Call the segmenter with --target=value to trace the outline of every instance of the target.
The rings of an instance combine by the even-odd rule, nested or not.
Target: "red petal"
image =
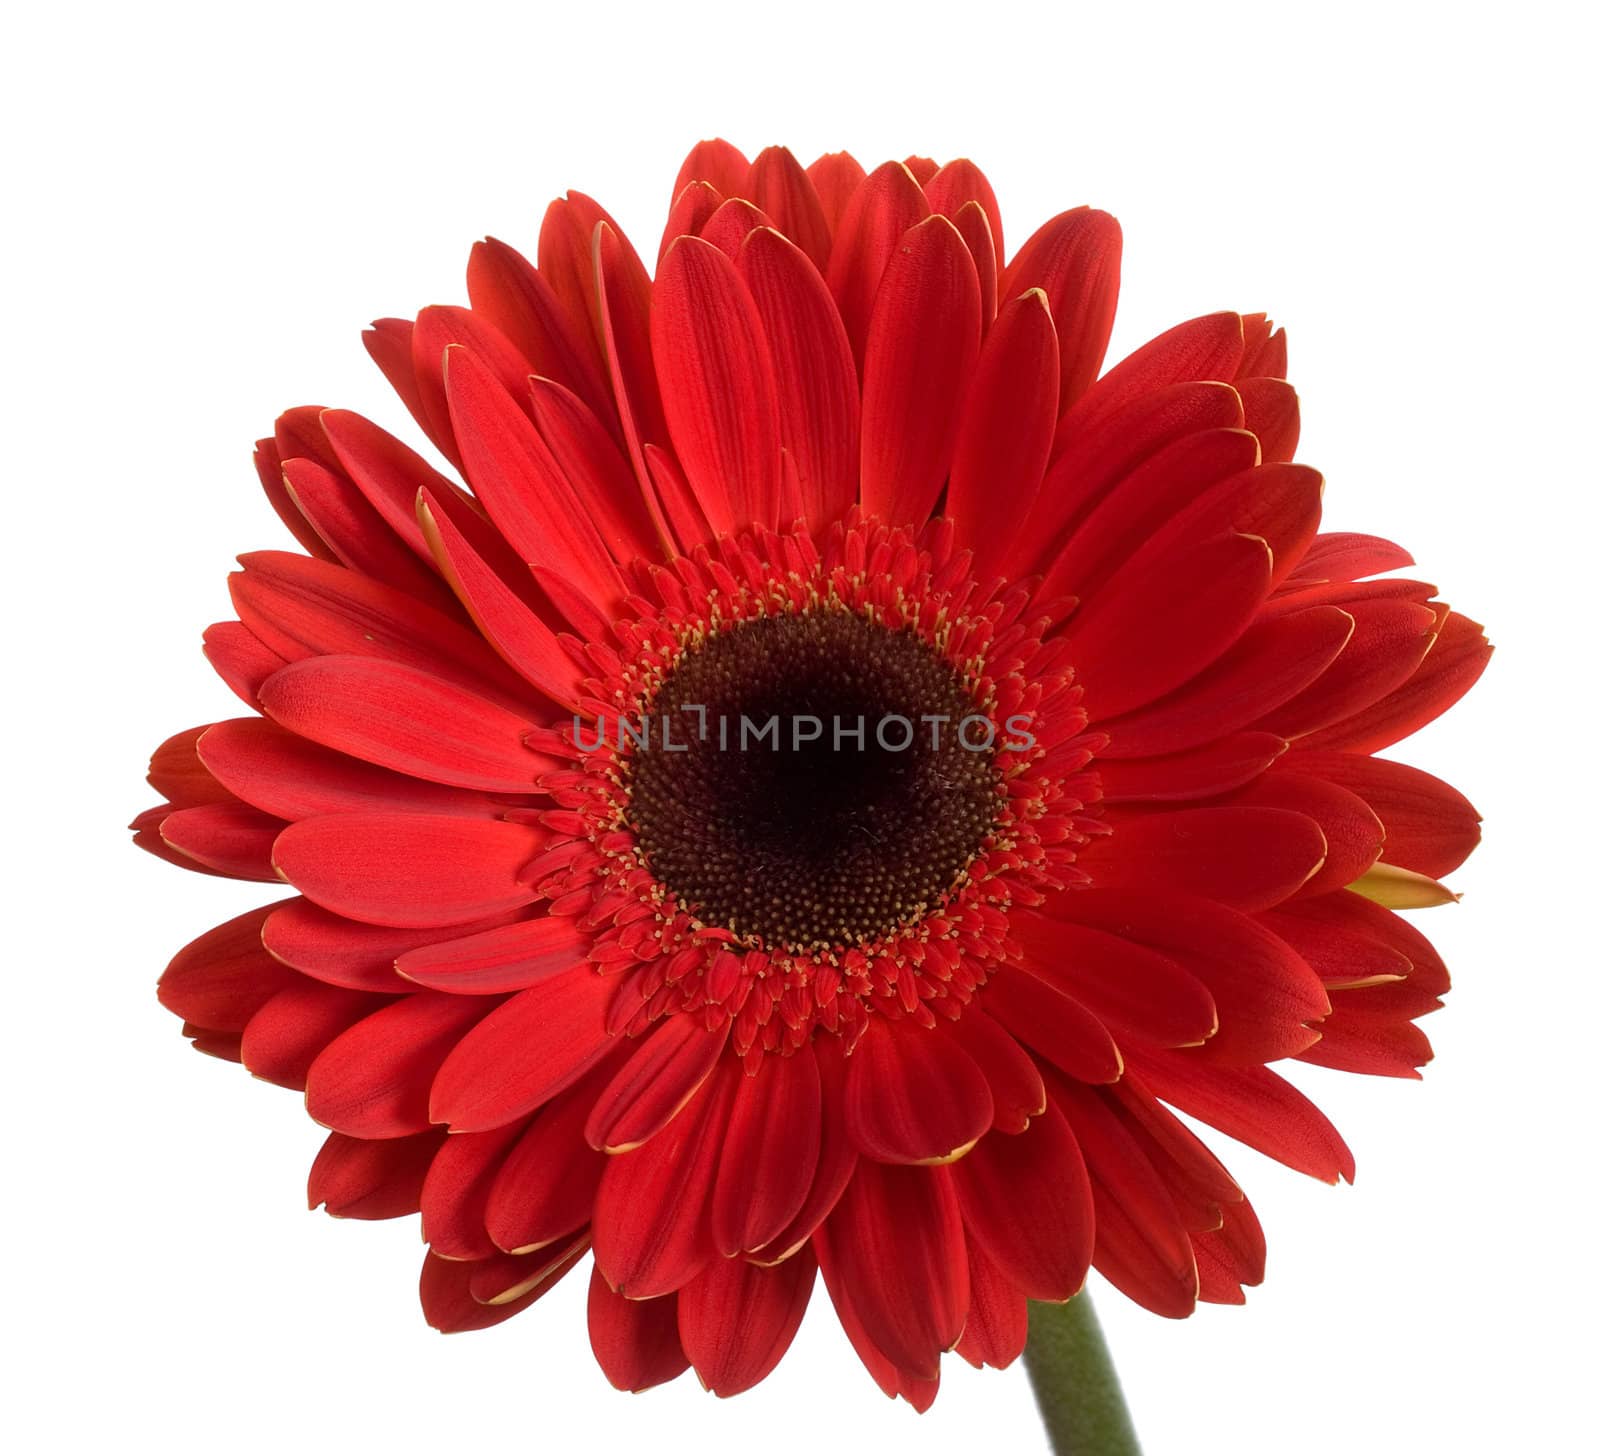
[[[775,223],[762,210],[745,200],[736,198],[725,201],[706,222],[700,233],[702,239],[731,260],[736,258],[744,241],[751,232],[759,228],[773,228]]]
[[[753,524],[779,525],[778,405],[773,365],[754,300],[729,259],[709,243],[687,237],[676,242],[664,257],[656,285],[651,327],[663,404],[675,452],[714,530],[725,533]]]
[[[821,1098],[821,1133],[815,1171],[799,1213],[782,1233],[763,1245],[763,1257],[779,1259],[790,1255],[812,1237],[833,1210],[852,1178],[860,1156],[846,1126],[844,1110],[845,1058],[836,1038],[813,1039],[812,1048],[818,1067]]]
[[[424,492],[418,503],[418,515],[445,576],[486,640],[524,678],[556,702],[572,707],[581,697],[577,667],[552,630],[505,581],[463,535],[433,497]]]
[[[919,1379],[933,1379],[938,1373],[940,1353],[954,1346],[965,1322],[969,1300],[966,1242],[950,1168],[885,1165],[863,1160],[820,1237],[819,1250],[831,1287],[844,1289],[867,1337],[899,1369]]]
[[[884,271],[906,231],[930,215],[923,191],[902,163],[888,162],[877,168],[855,188],[837,224],[826,277],[858,360],[863,357],[875,300]]]
[[[1320,534],[1297,568],[1295,575],[1298,581],[1352,581],[1383,572],[1412,566],[1416,563],[1410,553],[1383,538],[1358,533],[1334,532]]]
[[[1151,395],[1172,385],[1196,381],[1232,381],[1244,350],[1240,316],[1230,312],[1218,312],[1179,324],[1141,346],[1086,391],[1062,423],[1062,440],[1071,440],[1102,427],[1117,412],[1143,396]]]
[[[666,521],[678,544],[687,549],[713,540],[714,536],[701,505],[697,500],[677,464],[666,450],[655,445],[645,445],[643,458]]]
[[[638,1392],[674,1379],[690,1365],[679,1341],[676,1294],[649,1300],[630,1300],[610,1290],[596,1267],[591,1276],[588,1300],[588,1328],[594,1356],[610,1384],[620,1390]]]
[[[1264,598],[1271,571],[1271,551],[1259,537],[1231,534],[1198,544],[1141,552],[1069,623],[1073,662],[1085,687],[1087,705],[1096,721],[1116,716],[1167,693],[1211,664],[1241,636]]]
[[[1374,941],[1392,957],[1398,955],[1411,964],[1403,980],[1364,988],[1362,1002],[1370,1008],[1386,1007],[1415,1017],[1438,1009],[1451,983],[1447,971],[1433,946],[1414,926],[1394,912],[1346,889],[1312,900],[1292,902],[1277,913]]]
[[[708,221],[721,207],[725,200],[722,194],[707,182],[697,181],[688,184],[680,191],[669,213],[658,252],[658,268],[661,259],[674,241],[681,236],[699,236]]]
[[[1216,1004],[1219,1028],[1198,1055],[1242,1061],[1263,1061],[1292,1055],[1314,1042],[1317,1034],[1304,1025],[1328,1014],[1327,995],[1319,979],[1289,946],[1250,917],[1208,901],[1170,893],[1156,898],[1142,887],[1130,890],[1086,890],[1055,898],[1049,908],[1051,916],[1104,930],[1158,950],[1203,982]]]
[[[175,812],[171,804],[161,804],[138,815],[128,826],[133,832],[134,845],[168,863],[190,872],[228,878],[228,872],[207,866],[181,852],[162,839],[159,832],[161,824]]]
[[[652,353],[650,336],[651,282],[632,247],[615,224],[603,219],[592,227],[592,249],[596,278],[594,289],[602,338],[624,438],[634,470],[643,485],[650,479],[644,453],[647,446],[667,440],[667,431]]]
[[[1156,539],[1196,539],[1229,529],[1263,538],[1273,552],[1273,585],[1277,585],[1299,561],[1313,540],[1321,517],[1322,475],[1304,466],[1281,463],[1258,466],[1201,492],[1163,526]]]
[[[595,314],[596,286],[593,246],[596,224],[611,216],[591,198],[575,191],[551,201],[542,220],[536,254],[538,272],[551,286],[567,319],[579,336],[589,334],[594,340],[596,361],[605,369],[600,329]]]
[[[1178,1319],[1192,1312],[1197,1295],[1198,1277],[1190,1240],[1170,1192],[1136,1140],[1094,1090],[1052,1082],[1052,1094],[1058,1096],[1079,1143],[1093,1186],[1095,1226],[1094,1266],[1122,1292],[1157,1314]]]
[[[1149,460],[1185,436],[1206,430],[1243,428],[1241,401],[1231,387],[1214,381],[1181,384],[1132,400],[1100,426],[1076,433],[1060,442],[1056,458],[1041,487],[1026,537],[1035,554],[1026,559],[1045,570],[1054,560],[1054,549],[1065,528],[1075,529],[1112,488]]]
[[[716,1261],[678,1295],[678,1323],[683,1348],[706,1389],[723,1398],[753,1388],[774,1369],[794,1339],[810,1299],[816,1273],[816,1260],[808,1249],[772,1268],[764,1268],[736,1258]]]
[[[465,923],[531,902],[535,895],[517,876],[545,841],[542,831],[507,822],[400,813],[354,813],[324,816],[290,825],[278,837],[272,855],[279,872],[312,900],[337,913],[372,923],[426,928]]]
[[[262,709],[283,727],[330,748],[413,777],[454,786],[506,793],[533,793],[538,776],[564,765],[529,748],[525,740],[535,724],[487,699],[404,664],[365,657],[336,655],[307,659],[289,665],[262,686]]]
[[[424,992],[403,998],[356,1023],[330,1043],[309,1069],[306,1087],[307,1108],[313,1118],[332,1129],[357,1137],[400,1137],[424,1131],[429,1127],[428,1102],[433,1076],[463,1035],[484,1015],[487,1005],[483,1001]]]
[[[820,270],[827,266],[830,244],[829,226],[813,183],[788,148],[768,147],[751,164],[746,193],[773,221],[779,231],[800,248]]]
[[[661,526],[653,517],[654,498],[647,500],[635,473],[610,433],[583,399],[553,380],[537,376],[529,381],[536,423],[553,456],[587,510],[614,560],[623,565],[656,555],[663,538]]]
[[[1341,888],[1370,870],[1384,844],[1384,827],[1369,807],[1355,793],[1291,769],[1270,771],[1230,797],[1229,803],[1294,811],[1314,820],[1322,831],[1328,848],[1324,866],[1297,892],[1302,896],[1311,896]]]
[[[585,964],[543,980],[510,998],[471,1030],[441,1067],[433,1085],[430,1117],[458,1131],[484,1131],[521,1118],[569,1087],[600,1060],[612,1046],[606,1031],[606,1012],[616,986]]]
[[[1046,598],[1069,593],[1088,598],[1116,575],[1155,535],[1200,494],[1256,466],[1259,445],[1247,431],[1228,427],[1188,432],[1162,448],[1114,483],[1073,527],[1046,573],[1041,592]],[[1197,542],[1235,528],[1230,520],[1221,519],[1188,533],[1186,539]]]
[[[413,361],[412,340],[414,325],[411,319],[378,319],[362,336],[363,343],[371,357],[424,433],[433,439],[433,427],[424,407],[417,383]],[[448,447],[435,443],[448,454]]]
[[[1012,930],[1027,951],[1029,970],[1049,985],[1080,1000],[1116,1033],[1159,1046],[1195,1045],[1214,1035],[1218,1025],[1217,1007],[1205,984],[1174,959],[1109,931],[1023,911],[1013,917]]]
[[[297,975],[272,958],[262,946],[262,925],[278,907],[272,904],[245,913],[211,929],[177,952],[158,982],[158,999],[165,1008],[187,1021],[215,1031],[242,1032],[254,1014],[277,993],[300,981]]]
[[[1138,888],[1148,892],[1176,892],[1200,896],[1243,910],[1262,910],[1282,901],[1306,884],[1328,859],[1328,844],[1317,822],[1300,813],[1272,807],[1201,807],[1149,814],[1118,822],[1112,834],[1084,847],[1077,861],[1099,888]]]
[[[858,1148],[868,1157],[891,1163],[943,1163],[959,1157],[992,1126],[994,1107],[988,1083],[978,1065],[941,1026],[929,1029],[914,1020],[876,1017],[854,1048],[848,1062],[845,1095],[845,1121]]]
[[[257,693],[262,682],[285,664],[286,659],[268,647],[240,622],[230,621],[211,625],[203,634],[204,654],[214,669],[232,691],[253,709],[257,704]]]
[[[989,1085],[995,1109],[993,1126],[997,1132],[1015,1134],[1027,1128],[1029,1120],[1045,1110],[1045,1087],[1033,1057],[998,1022],[970,1003],[958,1019],[943,1028],[979,1066]]]
[[[861,495],[864,510],[892,524],[918,526],[927,519],[949,473],[960,412],[977,356],[982,331],[977,273],[965,244],[947,219],[935,216],[907,231],[886,267],[874,301],[863,364]]]
[[[837,238],[841,221],[851,199],[866,177],[865,169],[847,151],[822,155],[806,169],[814,186],[831,234]]]
[[[1431,1061],[1434,1053],[1426,1035],[1402,1015],[1387,1009],[1367,1011],[1355,1004],[1361,992],[1334,993],[1334,1010],[1321,1026],[1322,1035],[1316,1045],[1297,1055],[1299,1060],[1320,1066],[1362,1074],[1412,1079],[1420,1078],[1419,1068]]]
[[[938,1392],[939,1380],[937,1372],[930,1378],[923,1378],[898,1368],[869,1337],[858,1313],[849,1288],[843,1283],[825,1231],[819,1231],[815,1244],[820,1267],[840,1324],[861,1362],[883,1392],[891,1398],[902,1396],[920,1413],[929,1409]]]
[[[1060,382],[1063,413],[1093,384],[1105,355],[1118,297],[1122,238],[1119,224],[1110,215],[1082,207],[1058,215],[1035,232],[1021,247],[1002,279],[1001,306],[1035,286],[1047,293],[1061,348]]]
[[[1437,615],[1429,608],[1408,602],[1379,600],[1346,603],[1343,609],[1356,620],[1352,635],[1337,659],[1315,682],[1286,704],[1263,716],[1258,726],[1292,740],[1340,723],[1371,706],[1412,677],[1437,639]]]
[[[364,808],[492,817],[503,807],[485,795],[424,782],[331,751],[261,718],[246,718],[215,724],[204,733],[200,749],[206,765],[243,799],[277,818],[291,820]],[[373,659],[347,659],[365,664],[377,662]]]
[[[513,709],[525,701],[525,690],[481,639],[469,629],[407,595],[343,568],[284,553],[258,552],[240,557],[245,570],[230,577],[230,588],[241,619],[267,646],[289,661],[313,655],[348,653],[395,660],[490,697]]]
[[[253,460],[259,480],[271,506],[295,539],[308,554],[324,560],[336,560],[335,554],[310,521],[306,518],[286,487],[282,471],[283,456],[274,439],[257,440]]]
[[[284,483],[301,510],[334,549],[335,558],[348,567],[437,606],[452,606],[435,573],[394,533],[353,482],[344,475],[306,459],[289,459],[283,464]]]
[[[968,1319],[955,1351],[975,1367],[1005,1368],[1023,1353],[1028,1333],[1028,1302],[1026,1296],[1004,1275],[978,1244],[969,1240],[968,1253],[970,1304]]]
[[[1341,607],[1368,602],[1407,602],[1442,612],[1449,610],[1436,601],[1437,588],[1431,584],[1414,579],[1386,577],[1371,581],[1308,583],[1292,573],[1263,608],[1263,617],[1268,618],[1311,605],[1331,604]]]
[[[1082,1289],[1094,1247],[1094,1203],[1088,1172],[1068,1120],[1053,1104],[1018,1136],[987,1136],[953,1171],[965,1221],[972,1235],[1005,1276],[1030,1298],[1061,1302]]]
[[[427,1172],[420,1198],[423,1236],[437,1255],[450,1259],[475,1260],[490,1259],[500,1252],[485,1230],[485,1214],[488,1197],[509,1148],[522,1130],[516,1123],[484,1133],[448,1135]]]
[[[201,759],[197,751],[199,740],[213,725],[202,725],[171,736],[160,744],[151,756],[147,781],[164,798],[176,804],[191,806],[209,802],[229,802],[236,796],[217,780]]]
[[[378,1140],[355,1138],[336,1132],[329,1134],[313,1163],[308,1179],[308,1205],[313,1209],[325,1205],[330,1216],[378,1221],[418,1213],[423,1180],[446,1135],[440,1128],[410,1137]]]
[[[1216,1227],[1222,1208],[1241,1199],[1241,1190],[1211,1150],[1131,1073],[1110,1091],[1106,1104],[1132,1134],[1170,1192],[1188,1229]]]
[[[393,994],[415,990],[415,983],[402,979],[394,970],[397,958],[413,949],[436,941],[457,939],[472,930],[499,924],[501,916],[475,925],[444,927],[432,930],[402,929],[362,924],[342,918],[298,897],[275,908],[262,928],[261,941],[270,954],[279,961],[326,984]]]
[[[690,151],[680,168],[672,190],[675,198],[690,182],[701,181],[709,183],[725,195],[738,195],[744,192],[751,165],[740,150],[721,138],[699,141]]]
[[[1260,439],[1263,462],[1292,461],[1299,440],[1300,424],[1298,395],[1288,383],[1280,379],[1257,378],[1241,380],[1236,386],[1245,410],[1247,427]]]
[[[586,963],[592,939],[571,917],[543,916],[485,930],[461,938],[427,944],[400,954],[394,969],[409,982],[458,995],[497,994],[522,990],[547,978]]]
[[[444,1259],[430,1252],[424,1259],[419,1291],[424,1315],[430,1326],[447,1334],[487,1328],[502,1322],[521,1312],[547,1292],[572,1268],[584,1251],[581,1244],[552,1266],[529,1261],[527,1278],[535,1280],[533,1287],[508,1297],[504,1292],[492,1303],[478,1298],[473,1285],[482,1279],[484,1271],[500,1261],[464,1262]],[[497,1269],[497,1285],[519,1278],[514,1266],[510,1269]]]
[[[981,170],[968,159],[958,159],[944,165],[923,187],[931,210],[953,218],[968,203],[978,203],[986,216],[992,233],[995,255],[1004,259],[1003,238],[998,201],[991,185]]]
[[[1487,665],[1493,649],[1485,640],[1482,627],[1457,613],[1450,614],[1419,668],[1398,686],[1367,706],[1304,738],[1302,746],[1365,753],[1378,752],[1413,733],[1446,711],[1472,687]]]
[[[1240,378],[1264,376],[1284,379],[1287,374],[1287,348],[1285,330],[1275,329],[1265,313],[1254,313],[1243,316],[1244,348],[1238,372]]]
[[[531,1293],[536,1297],[562,1278],[589,1249],[589,1239],[586,1230],[553,1249],[541,1250],[531,1256],[512,1256],[497,1254],[464,1265],[471,1271],[468,1287],[469,1296],[478,1304],[499,1307],[518,1301]]]
[[[738,271],[750,291],[773,357],[783,365],[775,371],[781,443],[793,460],[800,485],[802,507],[810,525],[819,529],[843,517],[857,496],[860,428],[860,404],[855,363],[841,319],[820,273],[793,244],[768,228],[751,233],[736,260]]]
[[[1354,1161],[1342,1138],[1314,1105],[1280,1077],[1265,1067],[1220,1067],[1183,1052],[1152,1052],[1139,1055],[1139,1073],[1154,1093],[1182,1111],[1298,1171],[1330,1183],[1354,1180]]]
[[[1224,1224],[1220,1230],[1191,1234],[1200,1283],[1199,1298],[1207,1302],[1237,1304],[1244,1303],[1243,1285],[1253,1286],[1261,1284],[1265,1270],[1265,1240],[1259,1221],[1248,1201],[1244,1200],[1223,1209]]]
[[[645,1036],[594,1103],[584,1132],[592,1147],[614,1154],[628,1152],[656,1136],[680,1113],[711,1075],[728,1037],[731,1023],[725,1020],[710,1030],[696,1017],[684,1014],[670,1017]]]
[[[1132,713],[1098,724],[1109,736],[1102,758],[1133,758],[1170,753],[1215,740],[1267,715],[1317,679],[1341,653],[1353,630],[1353,617],[1338,608],[1322,605],[1253,625],[1206,671],[1166,697]]]
[[[709,1230],[709,1202],[715,1169],[739,1072],[737,1062],[729,1060],[682,1113],[639,1149],[612,1157],[604,1171],[594,1206],[595,1264],[616,1291],[633,1299],[648,1299],[680,1289],[717,1257]]]
[[[527,415],[478,358],[465,348],[449,350],[445,374],[451,412],[467,475],[495,523],[564,613],[583,629],[597,621],[603,629],[607,613],[625,593],[626,587],[594,524]]]
[[[1104,1025],[1083,1004],[1019,966],[1008,966],[995,973],[982,990],[981,1007],[1021,1042],[1076,1079],[1089,1082],[1110,1082],[1122,1074],[1122,1059],[1117,1046]]]
[[[998,303],[998,274],[999,266],[995,244],[986,214],[977,203],[969,203],[962,206],[951,219],[973,259],[979,280],[980,318],[985,331],[995,319]]]
[[[582,1132],[593,1095],[611,1068],[609,1060],[535,1115],[505,1159],[489,1191],[484,1217],[487,1235],[504,1252],[527,1252],[571,1235],[589,1222],[595,1191],[609,1159],[588,1146]]]
[[[572,391],[611,428],[615,428],[614,409],[588,315],[573,320],[548,282],[519,252],[492,237],[473,246],[467,272],[467,284],[474,313],[488,320],[510,341],[534,373],[545,376]]]
[[[1337,895],[1309,902],[1295,901],[1256,917],[1257,921],[1285,942],[1313,969],[1328,990],[1391,984],[1405,979],[1412,969],[1412,962],[1394,946],[1365,932],[1360,922],[1347,926],[1329,918],[1322,906],[1325,900],[1338,901],[1344,897]]]
[[[430,437],[457,467],[465,464],[458,435],[460,424],[448,402],[446,359],[456,349],[469,352],[518,402],[523,398],[521,387],[530,371],[529,365],[491,323],[462,307],[436,306],[423,309],[417,317],[412,337],[413,367]]]
[[[1361,796],[1382,822],[1384,833],[1383,859],[1437,879],[1461,866],[1480,839],[1480,817],[1469,801],[1450,785],[1412,766],[1359,754],[1298,749],[1284,762],[1287,768],[1323,779]]]
[[[1274,734],[1245,731],[1176,754],[1147,758],[1125,759],[1104,758],[1096,761],[1103,799],[1108,803],[1180,801],[1213,796],[1237,787],[1263,773],[1288,747],[1287,743]]]
[[[178,853],[218,873],[233,878],[272,882],[278,879],[273,863],[274,843],[285,822],[249,806],[236,803],[210,803],[169,813],[160,822],[160,836],[164,842]]]
[[[1051,451],[1059,392],[1059,347],[1045,294],[1034,289],[1019,296],[1000,314],[984,343],[956,439],[946,512],[955,521],[957,546],[972,548],[976,573],[987,575],[1000,570],[1011,542],[1016,538],[1033,508]]]
[[[815,1054],[808,1042],[792,1055],[764,1057],[756,1074],[739,1080],[718,1165],[711,1207],[713,1241],[725,1257],[766,1248],[800,1214],[817,1173],[822,1131],[821,1087]]]
[[[241,1059],[246,1068],[263,1080],[302,1091],[310,1068],[322,1050],[351,1025],[388,1003],[388,998],[301,980],[275,995],[252,1016],[242,1038]]]
[[[431,559],[414,515],[418,490],[426,489],[458,495],[460,489],[397,439],[358,414],[342,410],[325,410],[319,416],[319,424],[342,467],[390,529],[423,561]]]

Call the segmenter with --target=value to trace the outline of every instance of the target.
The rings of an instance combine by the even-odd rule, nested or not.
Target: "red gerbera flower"
[[[721,1395],[762,1380],[795,1335],[819,1269],[844,1328],[879,1385],[925,1407],[945,1351],[1003,1366],[1022,1349],[1028,1300],[1068,1300],[1093,1266],[1136,1301],[1171,1317],[1260,1281],[1264,1240],[1244,1193],[1172,1107],[1324,1181],[1353,1174],[1334,1127],[1269,1064],[1288,1059],[1404,1077],[1430,1056],[1415,1019],[1439,1006],[1447,975],[1428,942],[1393,911],[1451,899],[1439,882],[1477,843],[1477,814],[1453,788],[1376,753],[1446,710],[1474,681],[1490,653],[1479,627],[1394,570],[1412,557],[1377,537],[1318,533],[1322,478],[1292,460],[1299,424],[1282,335],[1261,315],[1212,314],[1177,326],[1100,375],[1118,290],[1119,226],[1086,207],[1055,216],[1006,261],[995,195],[973,164],[745,157],[720,141],[695,148],[680,174],[654,280],[609,214],[577,192],[550,205],[533,264],[497,240],[472,249],[470,303],[376,323],[367,347],[458,481],[354,413],[293,408],[256,454],[265,492],[306,553],[254,552],[231,581],[238,618],[206,632],[207,656],[252,714],[178,734],[155,753],[150,779],[168,801],[135,821],[140,844],[189,869],[291,885],[300,893],[203,934],[173,960],[159,993],[200,1048],[296,1090],[331,1133],[310,1174],[310,1203],[353,1218],[423,1214],[423,1311],[442,1330],[487,1327],[531,1305],[593,1247],[589,1334],[612,1383],[638,1390],[693,1367]]]

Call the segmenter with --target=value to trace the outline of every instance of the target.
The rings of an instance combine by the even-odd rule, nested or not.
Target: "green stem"
[[[1086,1289],[1064,1304],[1030,1303],[1028,1339],[1024,1354],[1024,1362],[1055,1456],[1139,1456],[1140,1449],[1107,1345]]]

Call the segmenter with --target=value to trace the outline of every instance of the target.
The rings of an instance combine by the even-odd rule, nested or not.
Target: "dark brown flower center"
[[[774,946],[809,950],[871,941],[937,906],[982,846],[1003,801],[993,748],[996,735],[949,662],[911,629],[892,630],[850,611],[820,609],[807,614],[777,615],[735,624],[690,647],[663,681],[644,718],[632,725],[623,761],[628,797],[626,815],[653,875],[702,920]]]

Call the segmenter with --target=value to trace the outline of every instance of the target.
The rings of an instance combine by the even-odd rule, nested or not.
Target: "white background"
[[[262,897],[260,888],[186,876],[130,849],[120,826],[153,799],[141,781],[147,751],[170,731],[240,711],[198,654],[200,629],[228,613],[223,581],[235,551],[287,543],[256,488],[248,450],[282,406],[344,404],[410,430],[357,338],[370,318],[463,299],[466,247],[487,232],[531,250],[546,199],[573,185],[600,197],[652,258],[680,155],[702,134],[816,154],[973,156],[996,184],[1012,246],[1051,213],[1085,200],[1118,213],[1128,236],[1116,357],[1171,322],[1217,308],[1268,309],[1288,327],[1307,458],[1328,473],[1328,522],[1406,541],[1449,600],[1488,624],[1500,653],[1466,706],[1401,751],[1464,787],[1487,816],[1486,846],[1454,880],[1465,903],[1425,917],[1457,976],[1449,1008],[1426,1023],[1440,1055],[1420,1086],[1305,1075],[1357,1150],[1356,1186],[1331,1190],[1228,1147],[1269,1228],[1269,1279],[1249,1304],[1170,1325],[1102,1289],[1099,1301],[1149,1453],[1576,1451],[1592,1436],[1594,914],[1594,247],[1589,37],[1577,5],[1063,7],[1012,5],[309,6],[33,6],[5,40],[5,521],[8,934],[5,1370],[16,1450],[539,1452],[1043,1451],[1021,1371],[974,1373],[953,1358],[931,1415],[886,1402],[853,1360],[820,1295],[794,1352],[758,1391],[723,1404],[687,1380],[640,1398],[612,1393],[586,1351],[582,1275],[507,1326],[443,1340],[415,1307],[416,1224],[342,1224],[304,1211],[303,1174],[321,1138],[291,1095],[187,1050],[152,986],[174,948]]]

